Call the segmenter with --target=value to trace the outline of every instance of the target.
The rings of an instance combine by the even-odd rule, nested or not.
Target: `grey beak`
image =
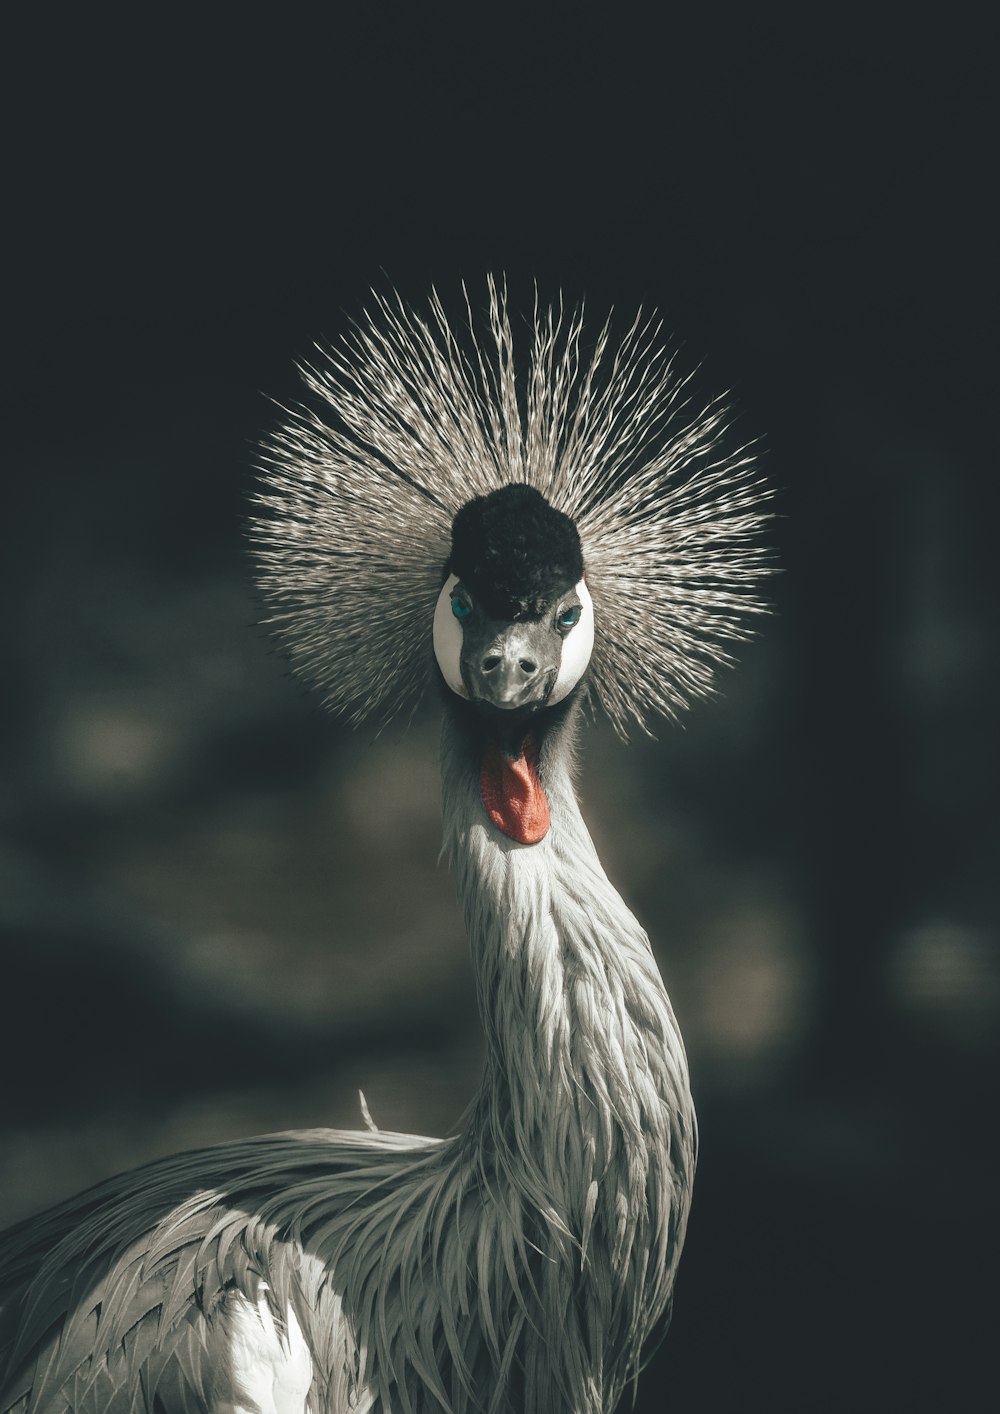
[[[508,710],[541,703],[548,695],[558,672],[559,660],[552,661],[553,647],[561,648],[561,644],[553,645],[551,634],[542,623],[514,623],[477,644],[467,644],[463,656],[463,671],[472,696],[495,707]]]

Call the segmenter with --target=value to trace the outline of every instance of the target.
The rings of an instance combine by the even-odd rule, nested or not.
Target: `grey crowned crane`
[[[722,409],[694,410],[652,323],[639,319],[616,344],[606,323],[585,354],[581,314],[536,307],[525,379],[519,384],[506,294],[490,282],[487,334],[451,325],[436,295],[423,316],[388,298],[304,373],[314,398],[271,436],[252,534],[270,616],[295,663],[351,721],[392,716],[434,682],[441,689],[443,838],[464,911],[486,1044],[483,1078],[457,1134],[443,1141],[387,1132],[313,1130],[256,1137],[167,1158],[101,1184],[0,1237],[0,1410],[28,1414],[317,1414],[350,1410],[597,1414],[613,1410],[649,1338],[664,1326],[688,1218],[697,1131],[682,1040],[646,935],[602,871],[572,787],[574,743],[584,701],[603,706],[620,732],[656,713],[672,716],[711,685],[713,671],[762,605],[753,587],[767,560],[758,540],[767,501],[749,452],[722,452]]]

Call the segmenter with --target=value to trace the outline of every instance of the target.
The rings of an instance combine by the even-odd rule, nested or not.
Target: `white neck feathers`
[[[565,742],[540,755],[539,771],[550,805],[552,828],[539,845],[518,846],[491,826],[481,804],[474,752],[451,722],[446,723],[443,756],[445,840],[465,913],[487,1045],[483,1082],[462,1139],[489,1189],[516,1207],[522,1228],[525,1211],[534,1213],[534,1241],[551,1260],[539,1268],[547,1322],[574,1320],[565,1280],[568,1274],[589,1315],[584,1340],[599,1343],[612,1381],[616,1351],[635,1351],[667,1304],[685,1227],[697,1136],[683,1047],[646,935],[607,879],[582,819],[569,774],[569,751]]]

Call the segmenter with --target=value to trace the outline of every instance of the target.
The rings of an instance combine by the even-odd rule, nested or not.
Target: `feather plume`
[[[504,286],[490,279],[484,332],[466,294],[466,324],[456,329],[435,292],[424,315],[394,297],[375,296],[373,311],[301,370],[313,400],[290,411],[265,444],[258,514],[249,530],[259,565],[258,584],[294,665],[318,686],[328,705],[357,723],[370,716],[383,720],[417,701],[434,671],[429,635],[456,512],[470,499],[517,481],[532,485],[578,526],[598,625],[588,689],[621,734],[657,713],[671,717],[712,687],[714,669],[730,660],[728,645],[749,635],[749,623],[765,606],[753,587],[769,567],[759,539],[769,497],[749,446],[727,451],[726,411],[718,401],[698,410],[655,319],[640,314],[616,343],[609,317],[586,348],[582,310],[535,306],[523,379]]]

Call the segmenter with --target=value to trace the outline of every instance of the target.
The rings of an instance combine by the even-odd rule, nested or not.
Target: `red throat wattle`
[[[522,754],[513,762],[506,757],[492,740],[487,744],[482,760],[480,780],[481,797],[488,816],[497,829],[519,844],[530,845],[538,843],[547,834],[550,824],[549,806],[536,770],[537,748],[533,738],[529,734],[522,746]]]

